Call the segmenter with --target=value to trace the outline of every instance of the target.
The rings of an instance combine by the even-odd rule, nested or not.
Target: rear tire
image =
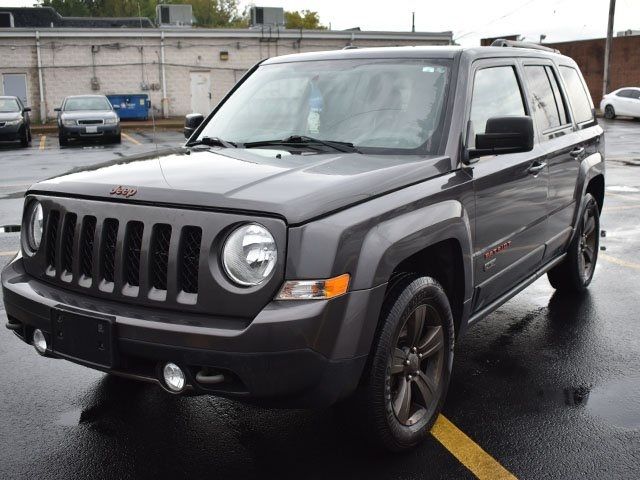
[[[368,433],[367,438],[390,451],[400,451],[412,448],[427,437],[443,405],[449,384],[453,359],[454,327],[452,314],[448,299],[442,287],[433,278],[410,275],[402,278],[388,291],[381,315],[381,326],[373,345],[369,361],[360,386],[354,397],[347,402],[351,418],[360,423],[360,427]]]
[[[605,108],[604,115],[606,119],[614,119],[616,116],[614,107],[611,105],[606,105]]]
[[[598,255],[600,234],[599,210],[597,202],[591,194],[587,193],[584,198],[580,216],[578,220],[577,230],[563,262],[556,266],[548,272],[548,280],[554,288],[561,292],[580,292],[585,290],[591,282],[594,273]]]

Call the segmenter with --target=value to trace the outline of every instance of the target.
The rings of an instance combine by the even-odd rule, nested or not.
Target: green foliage
[[[321,24],[318,12],[307,10],[302,10],[300,11],[285,11],[285,27],[288,29],[298,29],[321,30],[325,30],[328,28]]]

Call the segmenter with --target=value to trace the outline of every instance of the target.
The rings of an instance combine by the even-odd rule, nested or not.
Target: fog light
[[[33,334],[33,340],[32,342],[36,350],[40,354],[46,354],[47,344],[46,339],[43,333],[40,329],[36,329]]]
[[[185,376],[183,371],[176,364],[172,363],[167,363],[163,368],[163,375],[165,384],[170,390],[174,392],[178,392],[182,391],[185,385]]]

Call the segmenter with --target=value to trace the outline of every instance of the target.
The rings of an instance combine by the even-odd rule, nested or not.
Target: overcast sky
[[[478,45],[480,38],[521,33],[528,40],[538,40],[541,34],[547,34],[546,42],[586,38],[595,38],[605,36],[609,1],[605,0],[394,0],[278,0],[247,1],[241,0],[242,7],[253,3],[260,6],[278,6],[290,10],[310,9],[319,12],[321,21],[335,29],[344,29],[358,26],[365,30],[383,30],[406,31],[411,29],[411,11],[416,12],[416,31],[439,31],[452,30],[457,41],[464,45]],[[640,0],[617,0],[615,31],[630,29],[640,30]],[[31,6],[35,0],[0,0],[0,6]]]

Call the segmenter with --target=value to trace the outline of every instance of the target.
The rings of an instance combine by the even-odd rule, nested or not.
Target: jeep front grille
[[[101,224],[101,240],[98,245],[99,268],[94,268],[96,235],[99,229],[96,216],[86,215],[79,221],[77,213],[67,212],[61,217],[59,210],[51,210],[48,215],[46,251],[47,275],[54,278],[59,268],[62,281],[69,282],[78,277],[80,285],[90,286],[92,281],[97,281],[102,291],[113,292],[118,283],[124,295],[136,296],[143,277],[148,279],[153,290],[148,297],[157,300],[164,300],[168,286],[168,270],[171,241],[178,241],[177,257],[180,265],[175,283],[187,294],[197,294],[202,230],[195,226],[184,226],[181,230],[179,239],[172,240],[172,226],[164,223],[153,224],[150,237],[145,237],[145,224],[139,220],[131,220],[122,225],[115,218],[105,218]],[[120,257],[122,261],[122,282],[117,281]],[[143,252],[148,252],[148,259],[143,263]],[[77,257],[77,266],[73,263]]]
[[[256,221],[256,215],[250,213],[144,204],[137,199],[127,200],[113,199],[103,200],[31,194],[30,198],[40,200],[44,211],[44,233],[40,248],[34,253],[27,250],[23,256],[25,271],[35,279],[56,287],[57,302],[77,308],[92,310],[98,305],[108,314],[129,313],[138,308],[151,308],[144,317],[166,322],[165,309],[184,313],[184,322],[189,321],[191,326],[204,325],[224,319],[232,324],[254,318],[275,296],[283,281],[287,225],[283,220],[265,215],[257,217],[274,235],[277,241],[279,261],[272,277],[260,289],[240,289],[229,280],[219,262],[220,250],[228,234],[240,225]],[[194,324],[193,314],[203,314]]]

